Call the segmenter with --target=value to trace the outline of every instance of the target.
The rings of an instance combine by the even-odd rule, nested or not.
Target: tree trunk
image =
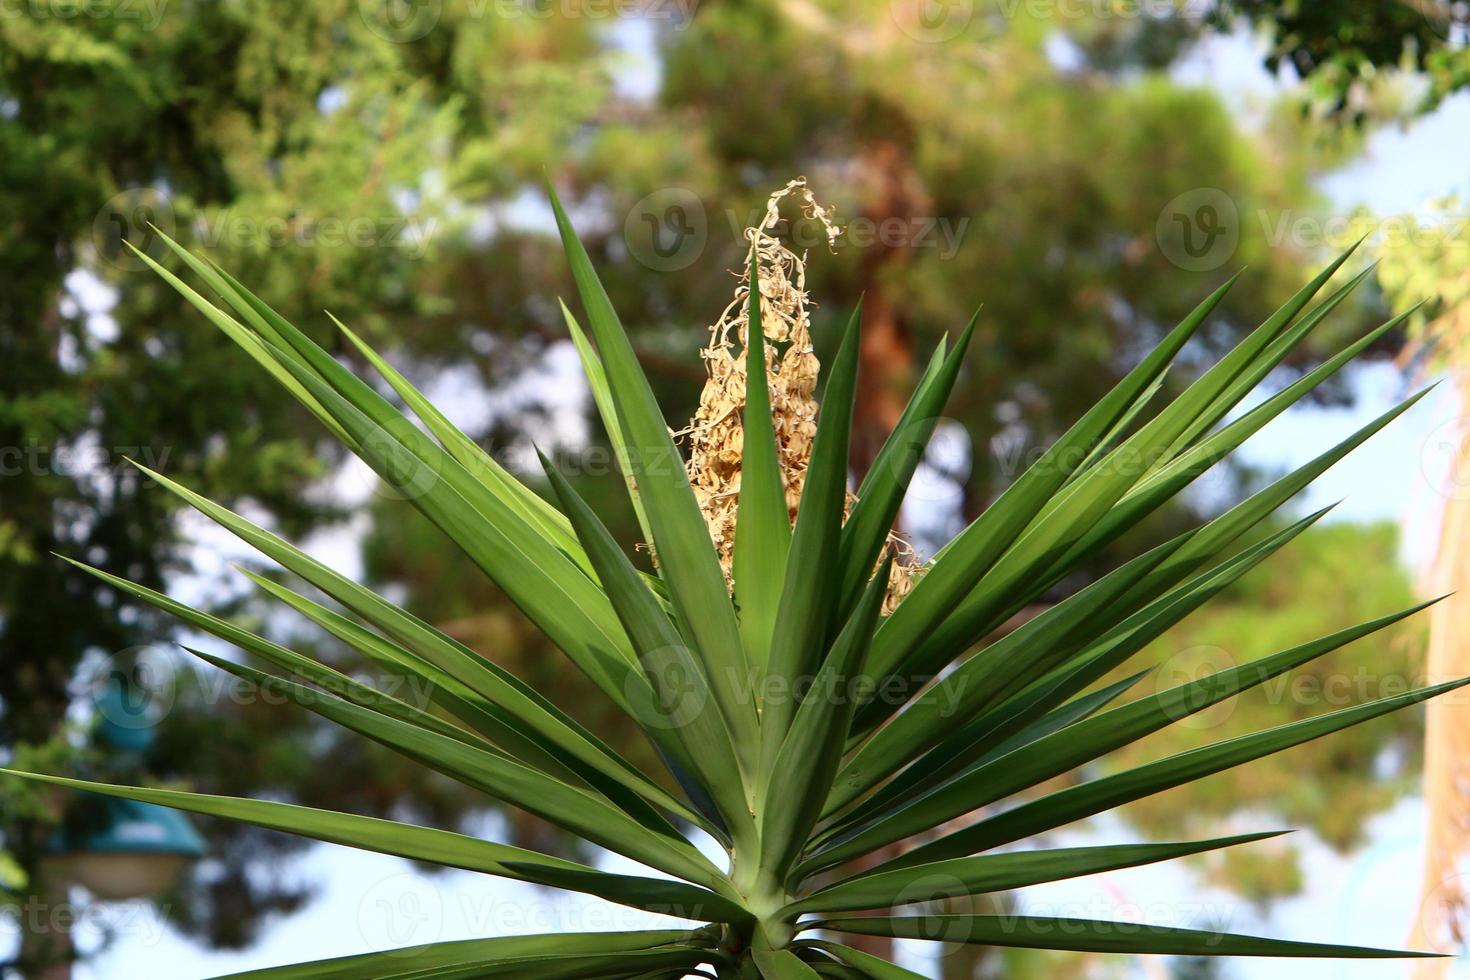
[[[905,239],[885,243],[882,236],[869,234],[859,261],[859,285],[863,295],[863,331],[860,352],[860,389],[855,403],[849,466],[861,481],[903,412],[913,378],[913,344],[899,308],[884,289],[895,268],[908,263],[911,244]],[[903,148],[894,140],[880,139],[868,145],[857,159],[860,217],[869,228],[878,230],[897,222],[908,222],[911,228],[926,198]],[[842,938],[851,947],[889,960],[893,957],[894,941],[886,937],[850,935]],[[865,870],[898,856],[904,849],[896,843],[854,863],[855,870]]]
[[[70,899],[67,883],[57,869],[49,868],[47,862],[35,858],[36,850],[26,847],[32,859],[23,863],[30,879],[20,912],[20,949],[16,963],[21,975],[29,980],[70,980],[72,973],[71,965],[75,957],[71,934],[75,911]],[[26,835],[34,839],[40,829],[32,826]]]
[[[861,387],[855,408],[851,448],[851,467],[859,476],[865,474],[905,407],[914,378],[913,344],[903,314],[887,288],[897,272],[912,259],[912,242],[909,233],[890,234],[883,229],[914,228],[928,201],[903,147],[893,140],[879,139],[864,149],[857,163],[861,219],[874,233],[868,234],[859,262],[859,285],[863,295],[863,334],[860,352]]]
[[[1470,699],[1462,689],[1428,702],[1424,778],[1427,816],[1426,857],[1421,899],[1410,939],[1411,949],[1454,952],[1462,945],[1467,889],[1459,868],[1470,847]],[[1470,620],[1470,424],[1470,379],[1461,378],[1458,441],[1448,484],[1432,581],[1432,595],[1455,594],[1431,608],[1427,682],[1436,683],[1470,675],[1470,634],[1464,627]],[[1414,975],[1421,980],[1437,980],[1447,976],[1451,959],[1418,961]]]

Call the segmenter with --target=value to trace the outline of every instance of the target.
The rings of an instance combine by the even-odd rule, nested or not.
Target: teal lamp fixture
[[[188,864],[205,853],[205,841],[182,812],[140,802],[80,793],[75,797],[47,848],[56,871],[65,879],[84,886],[99,899],[115,901],[155,897],[170,888]],[[113,673],[95,699],[100,717],[95,740],[116,759],[138,761],[154,743],[156,718],[149,710],[147,695],[141,697],[126,675],[119,671]]]
[[[205,850],[203,838],[181,812],[143,803],[81,793],[68,810],[65,822],[48,844],[48,851],[66,879],[84,886],[99,899],[114,901],[155,897],[166,891],[177,879],[189,862],[202,856]]]

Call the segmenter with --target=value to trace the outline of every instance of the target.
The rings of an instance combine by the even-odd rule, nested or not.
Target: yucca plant
[[[1218,288],[921,571],[895,576],[891,532],[908,484],[966,357],[974,320],[951,348],[941,343],[866,479],[849,493],[847,463],[862,319],[853,314],[830,367],[815,433],[793,476],[788,391],[771,403],[778,345],[806,342],[766,322],[782,312],[762,231],[754,229],[746,282],[738,294],[738,396],[716,423],[739,422],[722,447],[738,465],[731,539],[723,543],[590,261],[553,194],[553,206],[591,336],[565,315],[648,539],[652,571],[640,569],[556,468],[545,465],[554,505],[499,465],[344,325],[341,330],[417,418],[416,423],[221,269],[170,241],[174,254],[219,300],[211,301],[147,255],[142,258],[473,559],[655,746],[668,773],[644,773],[508,671],[249,521],[150,470],[152,479],[336,602],[330,608],[272,579],[247,573],[260,588],[357,651],[387,677],[411,680],[432,702],[415,706],[239,627],[96,568],[78,567],[246,651],[278,674],[195,651],[200,659],[379,742],[465,785],[651,868],[649,875],[615,874],[545,854],[433,828],[266,801],[107,785],[29,772],[14,776],[236,820],[343,845],[575,892],[696,923],[657,931],[476,939],[241,974],[252,977],[813,978],[903,978],[917,975],[840,942],[852,934],[1096,952],[1222,956],[1380,957],[1418,954],[1082,919],[934,913],[932,903],[1183,857],[1262,840],[1268,832],[1205,841],[1050,849],[1024,843],[1062,826],[1418,703],[1466,683],[1462,680],[1377,700],[1049,790],[1047,782],[1422,609],[1391,612],[1270,656],[1131,701],[1122,697],[1141,675],[1107,685],[1105,679],[1172,626],[1311,526],[1324,512],[1277,526],[1267,519],[1313,479],[1412,405],[1417,395],[1221,516],[1137,556],[966,659],[973,647],[1402,321],[1390,320],[1242,414],[1236,408],[1363,279],[1364,273],[1312,304],[1349,255],[1341,256],[1168,405],[1153,405],[1170,364],[1230,288]],[[691,842],[694,828],[718,842],[724,854]]]

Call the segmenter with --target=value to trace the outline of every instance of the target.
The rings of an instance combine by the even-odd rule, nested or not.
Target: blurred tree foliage
[[[1245,21],[1262,31],[1270,40],[1264,64],[1273,71],[1285,69],[1306,81],[1311,103],[1340,120],[1361,126],[1385,115],[1418,114],[1432,110],[1450,95],[1470,85],[1470,52],[1465,43],[1470,36],[1470,4],[1460,0],[1339,0],[1327,4],[1293,0],[1225,0],[1212,8],[1211,18],[1226,27]],[[1419,90],[1405,99],[1400,92],[1385,100],[1385,84],[1395,76],[1416,76]]]
[[[589,25],[527,17],[496,21],[448,13],[421,44],[399,44],[399,25],[350,0],[305,4],[285,0],[179,0],[168,4],[8,5],[0,19],[0,462],[0,753],[8,761],[74,769],[86,732],[62,732],[69,711],[89,706],[78,668],[170,637],[171,626],[51,557],[59,551],[155,587],[192,566],[170,504],[123,461],[128,456],[169,471],[207,493],[237,499],[293,536],[343,511],[322,482],[334,470],[329,441],[218,333],[208,328],[120,245],[123,238],[149,246],[149,220],[208,250],[294,319],[320,332],[324,306],[365,327],[425,316],[441,297],[420,284],[452,235],[448,191],[462,185],[487,198],[530,180],[574,136],[601,77]],[[187,670],[150,770],[160,779],[185,772],[205,790],[277,794],[378,813],[401,805],[407,789],[415,812],[452,821],[451,787],[395,767],[396,783],[367,776],[383,765],[373,746],[351,739],[308,740],[299,719],[268,707],[222,702]],[[214,857],[168,906],[188,927],[230,946],[251,941],[261,911],[297,904],[300,886],[250,870],[293,842],[278,835],[212,828]],[[23,902],[60,799],[23,794],[7,781],[0,801],[11,901]]]

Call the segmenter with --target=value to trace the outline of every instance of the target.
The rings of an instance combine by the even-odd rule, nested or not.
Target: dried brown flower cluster
[[[821,366],[811,346],[804,258],[789,250],[775,235],[780,219],[780,201],[794,195],[806,216],[821,223],[831,247],[842,233],[829,211],[816,201],[804,177],[797,177],[770,197],[761,224],[744,232],[759,266],[761,310],[768,383],[779,462],[790,519],[795,520],[816,430],[816,387]],[[742,272],[733,298],[712,328],[709,346],[701,351],[709,374],[691,425],[677,434],[689,437],[689,475],[728,581],[731,576],[743,453],[743,410],[745,405],[749,275]],[[918,568],[913,560],[895,563],[885,613],[910,590]],[[889,546],[911,559],[913,552],[907,543],[893,534]]]

